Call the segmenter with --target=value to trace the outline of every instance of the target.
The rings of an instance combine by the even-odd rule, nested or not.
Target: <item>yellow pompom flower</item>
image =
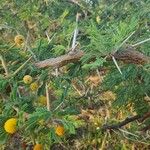
[[[47,105],[47,100],[46,96],[40,95],[42,96],[39,96],[38,100],[39,104],[44,105],[44,106]]]
[[[45,121],[46,120],[42,119],[38,121],[39,125],[43,125],[41,126],[45,125]]]
[[[99,25],[101,20],[99,16],[96,17],[96,21]]]
[[[43,150],[43,146],[41,144],[38,144],[34,145],[34,146],[33,150]]]
[[[65,131],[64,127],[59,125],[58,125],[55,130],[55,133],[59,136],[63,136]]]
[[[16,35],[14,39],[16,45],[19,46],[24,43],[25,39],[24,40],[24,36],[20,35]]]
[[[32,91],[36,91],[38,88],[39,87],[37,82],[33,82],[32,84],[31,82],[30,88]]]
[[[7,120],[4,125],[4,128],[6,132],[12,134],[16,132],[17,119],[15,118],[11,118]]]
[[[32,81],[32,77],[29,75],[25,75],[23,78],[24,83],[26,84],[30,84]]]

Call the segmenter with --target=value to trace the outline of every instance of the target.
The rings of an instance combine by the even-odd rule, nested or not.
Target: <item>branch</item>
[[[82,56],[84,55],[83,51],[79,51],[73,55],[66,54],[55,58],[51,58],[46,60],[35,63],[35,66],[39,68],[51,67],[58,68],[63,66],[69,63],[71,63],[79,61]]]
[[[143,122],[144,121],[148,118],[150,118],[150,112],[148,112],[144,114],[142,118],[139,119],[139,122]]]
[[[125,50],[121,50],[117,51],[113,56],[117,59],[116,60],[122,61],[126,63],[142,64],[149,63],[150,63],[150,57],[147,56],[140,52],[135,50],[133,47],[130,46],[124,49]]]
[[[73,63],[79,61],[80,59],[84,54],[84,52],[80,50],[79,49],[76,53],[71,55],[72,54],[67,54],[60,56],[59,56],[55,58],[51,58],[43,61],[38,61],[40,62],[35,63],[35,66],[39,68],[51,67],[58,68],[68,64],[69,63]],[[145,55],[140,52],[136,51],[133,47],[127,47],[127,48],[123,50],[118,50],[115,54],[114,52],[113,56],[116,60],[123,61],[125,63],[142,64],[150,63],[150,57],[149,57]],[[107,59],[108,60],[112,60],[112,56],[108,56]],[[107,56],[102,56],[105,57]]]
[[[132,117],[128,118],[127,118],[121,122],[117,123],[118,124],[106,125],[108,124],[103,125],[102,130],[105,131],[109,129],[110,130],[116,130],[122,127],[123,126],[127,125],[127,124],[136,120],[138,120],[138,122],[142,122],[148,118],[150,117],[150,112],[146,112],[145,114],[141,115],[136,115]],[[146,131],[150,129],[150,125],[147,125],[147,126],[141,129],[141,131]]]
[[[127,118],[121,122],[117,123],[118,124],[109,125],[105,124],[102,128],[103,131],[105,131],[109,129],[110,130],[116,130],[122,127],[123,126],[127,125],[128,123],[132,122],[141,118],[141,116],[139,115],[134,116],[129,118]]]

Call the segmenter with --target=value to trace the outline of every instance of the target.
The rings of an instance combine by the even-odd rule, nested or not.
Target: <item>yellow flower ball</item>
[[[4,127],[5,131],[8,133],[12,134],[16,132],[17,119],[16,118],[13,118],[9,119],[5,122]]]
[[[96,17],[96,21],[99,25],[101,20],[99,16]]]
[[[39,125],[43,125],[41,126],[45,125],[45,121],[46,120],[42,119],[38,121]]]
[[[30,84],[32,81],[32,77],[29,75],[25,75],[23,78],[23,82],[26,84]]]
[[[55,132],[58,136],[63,136],[65,131],[64,127],[59,125],[59,126],[56,127]]]
[[[16,35],[14,39],[16,45],[20,46],[20,45],[24,43],[25,39],[24,40],[24,36],[20,35]]]
[[[32,91],[36,91],[38,88],[39,87],[37,82],[33,82],[32,84],[31,82],[30,88]]]
[[[40,144],[36,144],[33,149],[34,150],[43,150],[43,146]]]
[[[39,96],[38,100],[39,104],[46,106],[47,104],[47,100],[46,96],[40,95],[42,96]]]

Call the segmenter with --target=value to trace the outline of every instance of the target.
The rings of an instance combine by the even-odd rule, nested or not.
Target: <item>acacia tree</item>
[[[28,1],[22,0],[16,0],[12,2],[2,0],[1,13],[2,18],[1,25],[1,41],[0,57],[1,61],[0,72],[0,103],[1,113],[0,117],[1,121],[0,138],[1,144],[5,149],[10,143],[18,148],[24,141],[26,146],[31,146],[41,142],[45,149],[55,149],[55,143],[58,142],[69,148],[72,141],[76,141],[72,134],[74,134],[80,139],[84,135],[89,140],[88,132],[90,132],[90,139],[95,140],[94,144],[83,144],[81,139],[79,149],[84,149],[96,147],[107,148],[111,145],[115,148],[131,148],[130,142],[122,147],[117,142],[118,137],[124,135],[122,139],[131,138],[130,140],[148,143],[149,137],[143,133],[147,133],[150,127],[149,120],[150,114],[149,110],[150,90],[150,68],[149,64],[150,60],[149,45],[149,16],[149,10],[150,4],[148,0],[121,0],[123,1],[107,0],[60,0],[37,0]],[[9,118],[17,118],[17,128],[11,137],[3,127]],[[116,144],[112,143],[114,134],[108,139],[107,132],[116,130],[120,130],[121,134],[115,137]],[[30,75],[32,84],[23,80],[25,75]],[[121,118],[117,120],[116,114],[124,113]],[[104,116],[100,109],[105,107]],[[17,138],[19,143],[14,142],[14,138]],[[58,126],[62,132],[57,132]],[[131,122],[131,126],[125,126]],[[95,114],[98,110],[100,114]],[[71,141],[66,144],[67,140]]]

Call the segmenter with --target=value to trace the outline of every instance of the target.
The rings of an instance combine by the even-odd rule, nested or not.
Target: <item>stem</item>
[[[35,60],[36,61],[38,61],[38,59],[37,59],[35,54],[34,53],[31,49],[29,43],[29,37],[30,35],[28,30],[26,41],[26,47],[27,49],[31,54]]]
[[[100,150],[104,150],[106,140],[107,136],[107,133],[106,133],[103,139]]]
[[[23,69],[26,64],[31,60],[32,56],[28,59],[28,60],[17,69],[13,74],[9,74],[8,76],[2,78],[6,79],[10,78],[16,75],[19,71]]]
[[[3,57],[4,56],[0,55],[0,59],[2,63],[2,65],[5,71],[7,77],[9,74],[8,69],[6,63],[6,62]]]
[[[32,56],[28,59],[28,60],[17,69],[12,75],[13,76],[15,76],[19,71],[23,69],[26,64],[31,60]]]
[[[111,130],[115,129],[113,130],[117,130],[123,126],[124,126],[129,123],[139,119],[142,117],[139,115],[134,116],[129,118],[127,118],[121,122],[120,122],[117,124],[109,125],[105,124],[102,128],[103,131],[106,131],[107,129]]]

